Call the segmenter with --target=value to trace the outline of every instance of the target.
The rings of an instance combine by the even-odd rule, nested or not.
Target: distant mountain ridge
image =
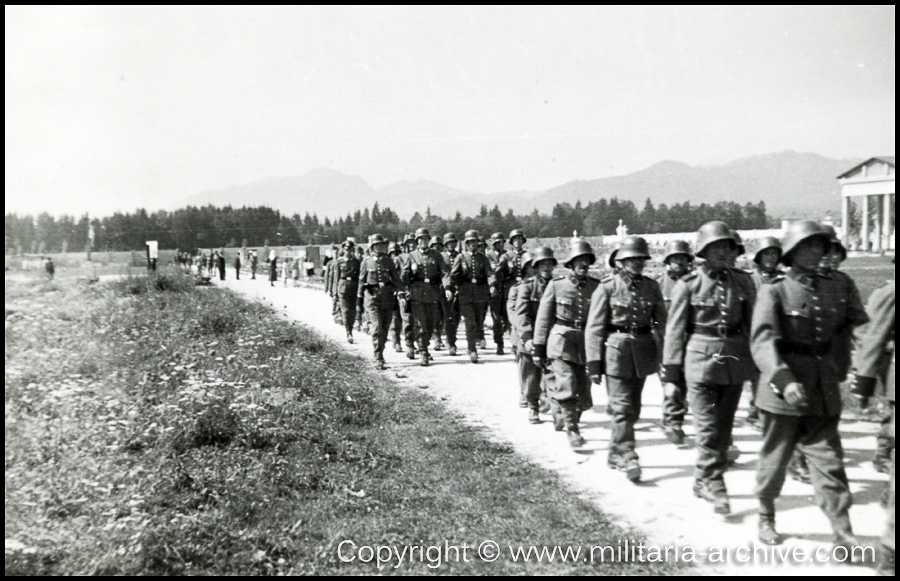
[[[191,205],[242,206],[267,205],[288,215],[314,213],[321,217],[337,218],[378,203],[395,211],[403,218],[410,218],[416,211],[423,215],[428,208],[433,214],[451,217],[458,211],[465,215],[476,214],[483,203],[490,208],[497,204],[504,213],[510,207],[517,213],[527,213],[535,209],[547,213],[558,203],[585,203],[599,199],[616,197],[634,202],[640,209],[648,198],[656,205],[689,202],[696,204],[729,200],[741,203],[765,201],[769,214],[778,217],[801,217],[820,218],[826,213],[838,213],[840,206],[838,175],[864,160],[860,158],[835,160],[817,154],[787,151],[743,158],[719,165],[693,166],[681,162],[666,160],[626,175],[584,180],[574,180],[546,190],[488,194],[462,190],[429,180],[401,181],[375,189],[361,177],[327,169],[316,169],[299,176],[265,178],[249,183],[205,192],[186,198],[177,206]]]

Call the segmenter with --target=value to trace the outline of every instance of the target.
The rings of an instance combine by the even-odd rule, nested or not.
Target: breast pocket
[[[559,317],[571,320],[575,320],[575,306],[572,300],[565,298],[557,297],[556,301],[557,305],[557,313]]]
[[[796,306],[787,305],[785,309],[786,330],[785,331],[786,339],[799,340],[804,340],[810,337],[812,328],[811,315],[811,310],[808,305]]]

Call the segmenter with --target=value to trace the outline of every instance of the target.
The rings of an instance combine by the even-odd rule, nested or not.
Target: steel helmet
[[[401,243],[404,247],[408,242],[415,241],[415,237],[412,233],[408,233],[406,234],[405,234]]]
[[[682,240],[674,240],[668,242],[665,248],[663,260],[664,264],[668,263],[669,258],[678,255],[686,255],[691,260],[693,259],[693,255],[687,242]]]
[[[490,239],[492,247],[496,243],[500,242],[501,243],[505,243],[504,235],[500,232],[495,232],[495,233],[491,235]]]
[[[810,220],[802,220],[791,223],[787,229],[782,246],[783,251],[781,261],[790,267],[790,255],[799,243],[814,237],[820,237],[825,240],[827,246],[832,242],[829,233],[821,225],[814,221]]]
[[[376,233],[369,236],[369,242],[368,240],[369,245],[378,244],[382,244],[385,242],[384,238],[381,234],[377,233]]]
[[[429,248],[437,244],[443,246],[443,239],[439,236],[435,235],[430,238],[429,247]]]
[[[532,255],[528,252],[524,252],[521,257],[520,261],[521,272],[523,272],[527,269],[529,265],[533,264],[533,259]]]
[[[342,244],[342,248],[349,248],[355,246],[355,241],[351,238],[348,237]]]
[[[465,237],[465,242],[473,241],[480,241],[480,237],[477,230],[470,230],[465,233],[464,239]]]
[[[642,237],[636,236],[629,236],[624,239],[615,260],[623,260],[627,258],[641,258],[650,259],[648,243]]]
[[[616,269],[616,265],[615,262],[617,258],[618,251],[621,245],[621,244],[617,243],[609,254],[607,258],[607,264],[610,269]]]
[[[701,226],[698,232],[697,247],[696,256],[702,257],[706,247],[715,242],[723,240],[729,240],[732,244],[736,244],[730,228],[723,222],[719,221],[711,221]]]
[[[393,241],[389,243],[388,248],[388,253],[391,254],[395,253],[395,252],[399,253],[401,250],[400,245],[396,242]]]
[[[532,265],[536,267],[541,262],[547,260],[551,260],[555,266],[558,262],[554,255],[553,250],[547,246],[542,246],[533,251],[531,255]]]
[[[571,244],[569,256],[564,264],[564,267],[571,268],[571,264],[575,258],[587,255],[590,257],[590,264],[592,264],[596,261],[596,257],[589,243],[582,239],[574,239]]]
[[[448,232],[443,236],[443,240],[444,244],[446,244],[451,241],[458,242],[458,241],[454,233],[450,232]]]
[[[427,228],[421,227],[416,230],[414,238],[417,241],[423,237],[431,239],[431,236]]]
[[[736,244],[739,254],[742,255],[746,252],[746,248],[743,242],[742,238],[736,230],[732,232],[732,236]]]
[[[510,232],[509,239],[510,241],[517,236],[519,236],[523,239],[523,243],[528,241],[522,229],[515,229]]]
[[[841,255],[841,261],[846,260],[847,256],[847,251],[838,236],[833,226],[827,225],[823,225],[823,227],[828,234],[831,240],[832,248],[837,248]]]
[[[760,246],[756,251],[754,255],[753,262],[759,265],[760,261],[760,256],[763,251],[774,248],[778,250],[778,259],[780,260],[782,252],[781,243],[776,237],[764,237],[760,242]]]

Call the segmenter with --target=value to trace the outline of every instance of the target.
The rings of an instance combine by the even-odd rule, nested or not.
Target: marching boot
[[[775,509],[774,500],[764,500],[760,500],[758,531],[758,538],[763,544],[770,545],[780,545],[783,541],[783,537],[776,531],[775,524]]]
[[[538,424],[542,423],[540,418],[538,409],[532,408],[529,413],[529,422],[532,424]]]
[[[457,356],[457,349],[455,345],[450,345],[448,348],[448,355],[453,356]]]
[[[477,351],[469,351],[468,354],[471,362],[477,364],[478,362],[478,355]]]
[[[415,360],[416,357],[414,349],[411,347],[407,347],[406,355],[408,359],[413,360]]]
[[[429,366],[430,357],[427,351],[422,351],[421,354],[420,358],[420,362],[421,366],[425,367]]]
[[[347,335],[347,341],[349,344],[353,344],[354,342],[352,332],[348,332]]]

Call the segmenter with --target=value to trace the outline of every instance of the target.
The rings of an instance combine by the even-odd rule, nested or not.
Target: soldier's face
[[[704,257],[711,268],[719,270],[728,266],[731,259],[735,252],[733,249],[734,243],[729,240],[719,240],[707,246],[704,251]]]
[[[377,255],[381,255],[385,253],[385,245],[382,243],[375,243],[370,246],[371,250],[372,248],[373,253]]]
[[[457,250],[458,243],[454,240],[453,240],[446,242],[445,246],[449,251],[454,252]]]
[[[536,268],[540,276],[545,279],[549,279],[552,275],[555,265],[552,260],[542,260],[537,264]]]
[[[622,260],[623,268],[626,273],[633,275],[638,275],[642,273],[646,265],[646,259],[639,257],[630,257]]]
[[[424,237],[419,237],[416,242],[417,244],[417,248],[420,250],[426,250],[428,247],[428,239]]]
[[[479,243],[475,241],[467,241],[466,244],[466,248],[470,253],[474,253],[478,250],[479,246]]]
[[[442,243],[435,243],[430,247],[434,250],[439,253],[443,251],[443,247]]]
[[[522,248],[524,244],[524,240],[519,236],[515,236],[511,241],[512,244],[515,249],[518,250]]]
[[[841,252],[833,245],[830,250],[824,255],[820,263],[820,269],[827,271],[832,271],[837,269],[841,262]]]
[[[676,275],[681,275],[686,273],[689,267],[690,260],[687,255],[679,254],[670,257],[666,266],[668,271]]]
[[[826,253],[828,248],[828,243],[819,237],[812,237],[801,242],[796,246],[791,254],[791,261],[794,266],[807,271],[814,271],[818,269],[819,265]]]
[[[571,264],[572,265],[572,269],[576,277],[580,278],[584,278],[587,276],[590,264],[590,258],[586,256],[579,256],[574,259]]]
[[[770,248],[761,252],[759,259],[761,267],[766,270],[774,270],[778,262],[780,252],[774,248]]]

